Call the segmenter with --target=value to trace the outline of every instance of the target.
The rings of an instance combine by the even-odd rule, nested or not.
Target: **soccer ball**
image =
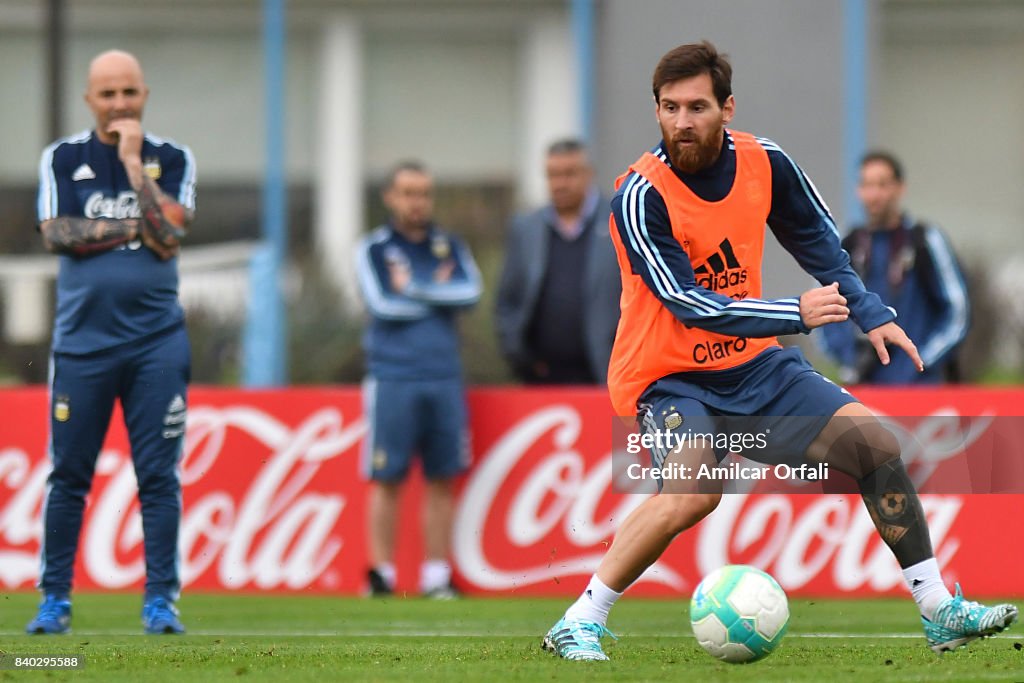
[[[728,565],[711,572],[700,583],[695,590],[691,601],[690,612],[691,625],[699,644],[712,656],[730,663],[746,663],[764,658],[778,647],[787,629],[789,616],[788,601],[785,593],[772,576],[754,567],[743,565]]]

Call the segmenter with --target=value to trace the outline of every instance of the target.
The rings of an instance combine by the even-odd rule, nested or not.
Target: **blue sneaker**
[[[593,622],[570,620],[563,617],[551,628],[542,641],[542,649],[555,654],[564,659],[578,661],[605,661],[609,659],[604,653],[600,643],[600,637],[608,635],[617,640],[616,636],[609,631],[603,625]]]
[[[36,617],[26,625],[26,632],[30,634],[65,634],[70,632],[71,614],[71,602],[66,598],[60,598],[54,595],[46,595],[40,604]]]
[[[159,596],[147,599],[142,610],[142,620],[144,628],[146,634],[181,634],[186,631],[178,618],[179,612],[172,602],[164,597]]]
[[[955,595],[940,603],[931,620],[921,617],[929,647],[938,654],[956,649],[976,639],[990,636],[1002,631],[1012,624],[1018,617],[1018,609],[1015,605],[1003,604],[989,607],[964,599],[958,583]]]

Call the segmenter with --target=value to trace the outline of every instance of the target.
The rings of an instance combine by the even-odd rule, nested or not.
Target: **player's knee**
[[[871,443],[871,448],[877,453],[882,464],[899,459],[901,455],[901,447],[899,441],[893,433],[880,424],[870,433]]]
[[[75,498],[84,498],[88,493],[91,487],[92,471],[84,472],[74,468],[56,466],[48,477],[48,483],[51,491],[58,492],[64,496]]]
[[[852,476],[860,478],[869,474],[885,464],[899,459],[901,454],[901,445],[893,433],[880,423],[876,422],[870,425],[862,426],[855,432],[851,432],[850,435],[856,434],[857,438],[852,439],[845,450],[847,454],[847,469]]]
[[[699,507],[698,511],[701,518],[705,517],[712,513],[718,506],[722,497],[722,492],[705,493],[697,494]]]

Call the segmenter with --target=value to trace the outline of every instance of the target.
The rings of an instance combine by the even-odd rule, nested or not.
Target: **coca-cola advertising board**
[[[180,540],[182,578],[187,589],[361,593],[365,574],[366,484],[360,476],[365,425],[359,391],[350,387],[247,391],[199,387],[191,391],[181,475],[185,498]],[[459,586],[468,592],[575,595],[601,558],[620,522],[650,494],[620,494],[613,485],[613,415],[605,390],[482,388],[469,391],[474,465],[461,482],[452,538],[452,558]],[[632,590],[639,595],[688,594],[703,574],[725,563],[750,563],[771,572],[792,595],[873,594],[903,591],[900,570],[856,495],[752,493],[726,495],[713,515],[680,537]],[[44,387],[0,391],[0,585],[5,589],[29,589],[37,577],[47,470],[47,396]],[[1024,546],[1013,531],[1024,507],[1024,494],[974,494],[958,492],[922,495],[936,555],[948,581],[960,581],[973,597],[1024,595]],[[142,529],[126,435],[118,413],[99,459],[83,525],[75,574],[75,589],[136,589],[143,581]],[[951,440],[961,444],[983,440],[993,416],[1013,416],[1024,401],[1024,390],[956,389],[861,390],[857,396],[882,415],[914,415],[920,449],[931,454]],[[415,592],[419,558],[421,481],[413,475],[403,503],[398,554],[399,588]]]

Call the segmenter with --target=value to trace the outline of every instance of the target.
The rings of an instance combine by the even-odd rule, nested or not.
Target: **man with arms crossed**
[[[358,281],[371,319],[363,341],[369,372],[362,388],[369,431],[364,444],[364,473],[371,483],[367,509],[369,558],[368,586],[371,596],[392,595],[397,579],[395,560],[400,496],[415,454],[419,454],[426,482],[422,521],[425,557],[420,570],[420,591],[429,598],[446,599],[456,597],[448,558],[454,506],[454,482],[469,464],[467,413],[459,347],[458,314],[476,304],[482,293],[481,279],[471,253],[462,241],[433,222],[433,178],[421,162],[400,162],[390,173],[382,198],[390,213],[389,221],[362,239],[357,250]]]
[[[70,631],[72,574],[85,502],[116,399],[120,401],[129,436],[142,513],[146,570],[143,624],[147,634],[183,633],[174,603],[179,593],[178,533],[181,513],[181,487],[177,473],[184,437],[190,354],[178,292],[177,252],[194,207],[195,167],[190,150],[145,132],[140,124],[148,92],[138,60],[128,53],[113,50],[98,55],[90,64],[85,100],[96,119],[95,129],[55,141],[41,154],[38,205],[39,229],[47,249],[60,255],[50,375],[51,469],[44,508],[41,576],[38,585],[44,596],[36,617],[27,626],[28,633],[51,634]]]
[[[722,415],[799,416],[773,422],[772,440],[785,444],[773,457],[786,457],[789,450],[853,476],[878,531],[897,558],[921,614],[929,646],[938,653],[1004,629],[1017,618],[1017,608],[1007,604],[990,608],[950,595],[939,573],[920,501],[902,463],[897,441],[862,404],[814,371],[796,348],[781,349],[774,335],[800,333],[851,317],[865,330],[883,365],[890,360],[886,345],[896,345],[923,369],[915,347],[876,296],[866,291],[848,263],[828,210],[801,169],[772,141],[725,128],[735,113],[730,64],[709,42],[681,46],[664,55],[653,75],[653,92],[663,140],[628,169],[613,200],[611,230],[623,279],[621,317],[609,370],[610,395],[618,416],[637,413],[647,432],[700,424]],[[675,537],[714,511],[721,497],[721,482],[665,480],[661,493],[647,500],[625,519],[585,591],[545,636],[542,646],[568,660],[606,660],[600,644],[610,608],[626,589],[663,553]],[[802,267],[824,285],[789,299],[759,300],[765,223]],[[715,464],[716,453],[694,445],[667,453],[654,453],[655,466]],[[792,433],[778,441],[775,427]],[[804,426],[793,431],[793,419]]]

